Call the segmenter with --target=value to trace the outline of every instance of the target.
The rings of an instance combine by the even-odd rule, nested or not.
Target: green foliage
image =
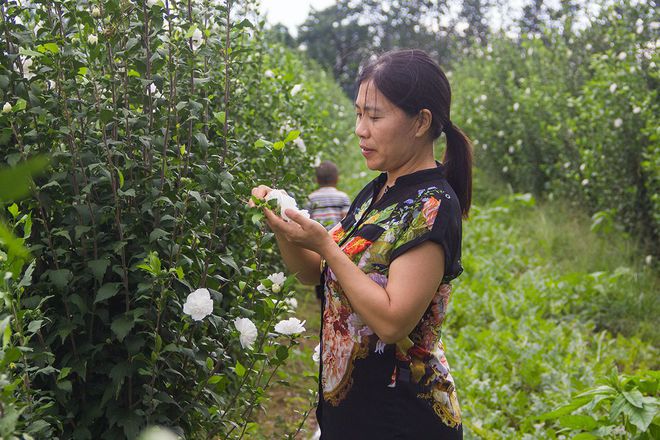
[[[570,403],[539,417],[540,420],[556,419],[561,428],[558,432],[571,433],[573,437],[585,440],[603,438],[656,439],[660,434],[660,403],[658,399],[659,373],[655,371],[643,371],[631,376],[627,375],[618,375],[615,369],[599,386],[582,391],[573,398]],[[572,414],[578,410],[585,414]]]
[[[660,175],[660,126],[658,100],[658,53],[655,49],[658,11],[650,4],[622,1],[612,5],[603,5],[599,13],[588,22],[586,29],[574,30],[571,26],[571,15],[563,15],[564,25],[558,28],[550,27],[512,39],[503,35],[492,39],[488,48],[475,47],[452,71],[455,94],[455,118],[475,139],[476,160],[484,171],[506,180],[516,191],[532,191],[536,194],[555,199],[565,198],[587,209],[589,213],[612,212],[619,225],[632,232],[652,250],[660,248],[660,206],[658,202]]]
[[[251,220],[254,212],[246,209],[250,188],[260,183],[285,189],[299,200],[313,187],[313,162],[341,154],[352,123],[337,113],[351,108],[339,89],[318,68],[284,48],[263,42],[259,25],[250,22],[255,6],[252,2],[181,2],[105,1],[91,4],[68,1],[3,2],[0,35],[9,52],[0,62],[0,89],[13,110],[0,116],[0,151],[13,172],[35,164],[28,159],[49,155],[50,167],[44,176],[34,178],[34,197],[13,204],[0,195],[2,211],[16,244],[3,232],[0,256],[0,274],[10,273],[0,285],[4,346],[0,359],[3,414],[0,436],[28,434],[39,438],[135,438],[146,425],[169,426],[188,438],[243,437],[270,382],[298,340],[273,334],[274,323],[291,313],[284,300],[292,294],[292,279],[274,291],[267,275],[280,270],[272,235]],[[209,289],[214,313],[196,322],[181,311],[189,292],[201,287]],[[258,336],[251,350],[242,346],[233,320],[247,317],[257,326]],[[24,243],[34,257],[13,258]]]

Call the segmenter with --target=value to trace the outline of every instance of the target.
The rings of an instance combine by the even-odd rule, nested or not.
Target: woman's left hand
[[[306,217],[293,209],[288,209],[284,212],[293,221],[287,222],[278,216],[269,209],[265,208],[264,211],[267,223],[271,230],[277,235],[298,246],[314,251],[321,255],[325,248],[330,244],[334,244],[326,229],[319,223]]]

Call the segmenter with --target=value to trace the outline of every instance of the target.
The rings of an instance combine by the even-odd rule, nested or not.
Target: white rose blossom
[[[12,111],[12,106],[9,102],[5,102],[5,103],[2,109],[2,113],[8,113]]]
[[[98,36],[95,34],[90,34],[87,39],[87,42],[91,45],[96,45],[98,42]]]
[[[613,121],[614,128],[620,128],[622,126],[623,122],[621,118],[618,118]]]
[[[162,98],[163,96],[154,83],[152,83],[149,85],[149,89],[153,98],[158,99]]]
[[[252,349],[253,345],[257,338],[258,334],[257,329],[255,325],[250,319],[246,318],[236,318],[234,321],[234,325],[240,335],[239,340],[241,344],[244,349]]]
[[[264,72],[264,76],[271,79],[275,77],[275,75],[273,71],[269,69]]]
[[[300,137],[297,138],[293,140],[293,142],[299,149],[301,152],[305,153],[306,151],[306,146],[302,138]]]
[[[609,90],[612,94],[613,93],[617,90],[617,86],[618,87],[616,83],[612,83],[609,88]]]
[[[273,200],[273,199],[277,200],[278,205],[280,208],[280,216],[286,221],[292,221],[285,213],[286,209],[292,209],[299,212],[299,213],[308,218],[309,218],[309,213],[305,210],[300,210],[298,209],[296,201],[282,190],[274,189],[266,196],[266,201]]]
[[[641,112],[641,108],[639,106],[635,106],[632,111],[633,111],[633,114],[637,114]]]
[[[33,60],[29,57],[22,58],[22,56],[19,60],[19,61],[21,65],[22,74],[24,78],[29,80],[35,76],[36,75],[30,71],[31,67],[33,63]]]
[[[513,104],[513,110],[516,111],[519,109],[519,102],[518,104],[517,102]]]
[[[284,300],[284,302],[289,310],[294,311],[297,309],[298,303],[296,298],[292,297]]]
[[[298,94],[302,89],[302,85],[300,84],[296,84],[291,90],[290,92],[291,96],[294,96]]]
[[[320,358],[321,354],[320,351],[321,347],[318,343],[314,349],[314,352],[312,356],[312,358],[317,364],[320,362]]]
[[[213,312],[213,302],[211,298],[208,289],[204,288],[200,288],[189,294],[183,306],[183,312],[191,316],[193,320],[200,321]]]
[[[286,320],[283,320],[277,323],[274,328],[276,332],[285,335],[292,335],[299,334],[305,331],[304,325],[306,321],[301,321],[297,318],[293,317]]]
[[[197,28],[193,32],[192,37],[191,35],[192,46],[192,50],[195,51],[202,45],[203,41],[203,35],[201,30]]]

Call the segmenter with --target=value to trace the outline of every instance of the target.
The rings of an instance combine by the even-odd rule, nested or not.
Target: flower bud
[[[92,8],[91,15],[96,18],[100,17],[101,16],[101,12],[100,8],[95,6],[96,7]]]
[[[281,290],[281,286],[278,284],[273,284],[271,288],[271,291],[276,294],[280,292]]]
[[[12,105],[8,102],[6,102],[3,107],[2,109],[2,113],[8,113],[12,111]]]
[[[98,36],[94,34],[90,34],[87,39],[87,41],[90,45],[94,45],[97,44],[98,40]]]

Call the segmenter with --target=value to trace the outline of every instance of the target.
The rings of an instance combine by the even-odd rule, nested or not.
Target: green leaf
[[[57,379],[57,381],[60,381],[64,379],[68,376],[71,371],[71,368],[69,367],[65,367],[61,369]]]
[[[122,189],[124,185],[125,180],[123,174],[120,169],[117,169],[118,176],[119,180],[119,188]]]
[[[289,354],[288,347],[284,346],[285,345],[281,345],[277,348],[276,352],[276,356],[279,361],[282,362],[288,358]]]
[[[16,219],[17,216],[19,212],[18,207],[15,203],[6,208],[8,209],[14,219]]]
[[[213,112],[213,114],[215,118],[220,124],[224,124],[226,120],[226,112],[222,111],[220,112]]]
[[[49,162],[46,157],[40,156],[21,163],[12,168],[0,168],[0,201],[11,201],[20,199],[29,194],[32,180],[32,177],[42,173],[46,168]]]
[[[206,151],[209,147],[208,140],[205,134],[200,132],[194,135],[194,136],[202,150]]]
[[[188,30],[186,34],[185,33],[185,38],[187,39],[192,37],[195,30],[198,28],[197,25],[192,25]]]
[[[73,275],[70,270],[66,269],[61,269],[59,270],[51,270],[47,272],[50,280],[55,286],[61,289],[66,288],[69,284],[70,280],[72,279]]]
[[[624,407],[624,412],[629,418],[630,423],[634,425],[641,432],[645,432],[653,420],[658,414],[658,409],[656,405],[646,405],[642,408],[638,408],[629,404]]]
[[[643,408],[643,396],[640,392],[639,390],[635,389],[632,390],[628,392],[626,391],[622,391],[622,393],[625,398],[629,403],[638,408]]]
[[[274,145],[270,142],[264,139],[257,139],[259,140],[255,141],[254,146],[257,148],[261,148]]]
[[[245,367],[238,361],[236,363],[235,370],[236,374],[240,377],[242,377],[245,375],[246,371]]]
[[[47,51],[56,54],[60,52],[60,50],[57,44],[52,42],[48,43],[47,43],[37,46],[37,50],[40,52],[44,53]]]
[[[594,429],[598,426],[598,423],[593,417],[585,415],[567,415],[560,417],[558,421],[561,426],[572,429],[584,430],[588,431]]]
[[[590,433],[583,432],[585,433],[580,433],[572,437],[572,440],[590,440],[597,439],[598,437]]]
[[[213,370],[214,364],[214,362],[212,358],[208,357],[206,359],[206,366],[208,370]]]
[[[43,55],[42,53],[29,49],[28,49],[21,47],[19,49],[19,54],[27,56],[38,57],[42,57]]]
[[[86,264],[91,270],[95,278],[101,283],[110,264],[110,261],[106,259],[99,259],[97,260],[91,260]]]
[[[285,145],[284,142],[280,141],[278,141],[273,144],[273,149],[279,151],[283,149]]]
[[[77,72],[78,75],[85,76],[87,74],[88,70],[88,68],[86,67],[80,67]]]
[[[118,318],[114,320],[111,326],[111,329],[115,334],[121,343],[135,325],[135,319],[132,313],[128,313],[130,314],[125,314]]]
[[[27,329],[29,333],[33,334],[37,332],[42,326],[43,322],[43,320],[35,320],[30,322]]]
[[[159,228],[156,228],[150,233],[149,238],[149,242],[151,242],[155,241],[164,237],[166,237],[170,234],[168,232],[163,230]]]
[[[215,384],[221,381],[223,377],[224,376],[218,375],[213,375],[208,381],[209,384]]]
[[[94,303],[97,303],[101,301],[105,300],[114,296],[118,293],[121,283],[107,283],[100,287],[95,298]]]
[[[301,132],[298,130],[294,130],[290,132],[289,132],[287,136],[284,140],[284,141],[282,142],[287,143],[294,140],[298,138]]]

